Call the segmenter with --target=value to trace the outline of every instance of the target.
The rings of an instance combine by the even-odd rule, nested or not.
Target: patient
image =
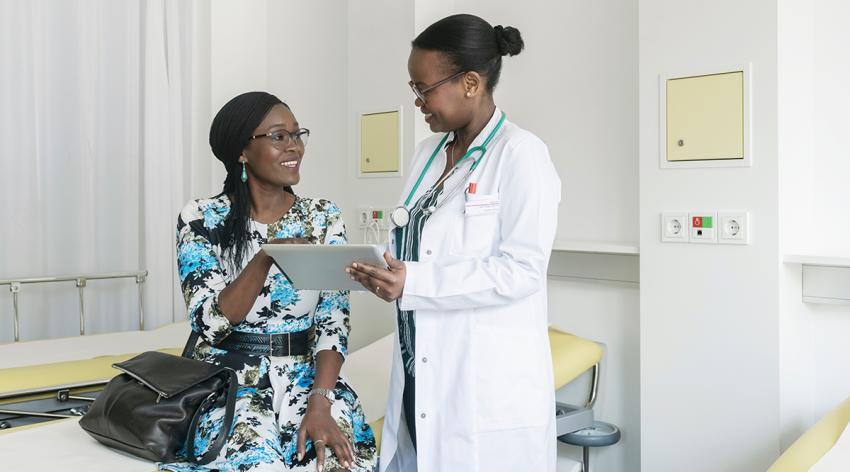
[[[217,460],[203,467],[186,463],[159,464],[162,470],[296,470],[300,471],[373,470],[377,460],[375,439],[352,388],[339,375],[347,349],[349,326],[349,300],[347,292],[295,290],[259,245],[268,242],[326,244],[345,244],[346,236],[339,208],[329,201],[295,196],[291,187],[300,181],[299,169],[310,131],[301,127],[287,105],[269,93],[253,92],[236,96],[221,109],[212,122],[209,141],[213,152],[228,172],[221,195],[191,202],[182,210],[177,223],[177,265],[191,325],[203,338],[194,351],[195,358],[234,369],[240,381],[234,426]],[[223,407],[206,414],[195,442],[199,456],[222,429]]]

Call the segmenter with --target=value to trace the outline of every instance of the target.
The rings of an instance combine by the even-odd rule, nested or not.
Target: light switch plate
[[[744,245],[749,244],[749,238],[751,227],[751,223],[748,213],[744,211],[722,211],[718,213],[718,243],[723,244],[735,244]]]
[[[689,227],[688,220],[688,213],[684,212],[666,212],[661,214],[661,238],[662,242],[679,242],[683,243],[688,242]]]
[[[713,212],[694,212],[689,215],[689,241],[695,243],[704,243],[713,244],[717,243],[717,215]]]

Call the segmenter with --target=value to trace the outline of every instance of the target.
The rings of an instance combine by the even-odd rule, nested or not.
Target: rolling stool
[[[559,436],[558,440],[564,443],[582,447],[583,451],[582,472],[590,472],[589,465],[589,448],[613,445],[619,441],[621,435],[620,431],[615,425],[599,421],[593,421],[592,426]]]

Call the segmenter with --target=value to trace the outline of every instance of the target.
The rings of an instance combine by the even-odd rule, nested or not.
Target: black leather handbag
[[[205,465],[216,458],[224,445],[232,426],[238,382],[236,374],[233,370],[201,361],[150,350],[113,367],[123,372],[108,383],[79,422],[80,426],[94,438],[105,445],[145,459],[160,462],[187,461]],[[201,416],[211,408],[225,405],[223,427],[204,455],[193,457],[183,455],[193,453],[195,433]],[[183,352],[185,357],[198,338],[194,333]]]

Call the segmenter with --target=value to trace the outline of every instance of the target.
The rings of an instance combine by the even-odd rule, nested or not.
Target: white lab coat
[[[402,404],[404,378],[398,336],[395,340],[388,405],[382,434],[380,472],[554,471],[556,460],[553,375],[547,329],[546,273],[557,224],[557,210],[560,199],[560,182],[546,146],[538,137],[505,120],[473,174],[465,180],[466,166],[446,183],[444,196],[459,180],[477,183],[476,198],[459,191],[428,219],[423,231],[418,262],[407,262],[404,292],[399,302],[402,310],[415,310],[415,387],[418,455],[414,452],[404,418]],[[442,136],[437,134],[420,143],[399,204],[403,203]],[[438,179],[445,167],[446,154],[440,151],[411,201],[411,205]],[[501,205],[488,215],[467,215],[467,200],[497,198]],[[500,119],[499,109],[470,147],[481,144]],[[393,232],[389,233],[391,253],[395,254]]]

